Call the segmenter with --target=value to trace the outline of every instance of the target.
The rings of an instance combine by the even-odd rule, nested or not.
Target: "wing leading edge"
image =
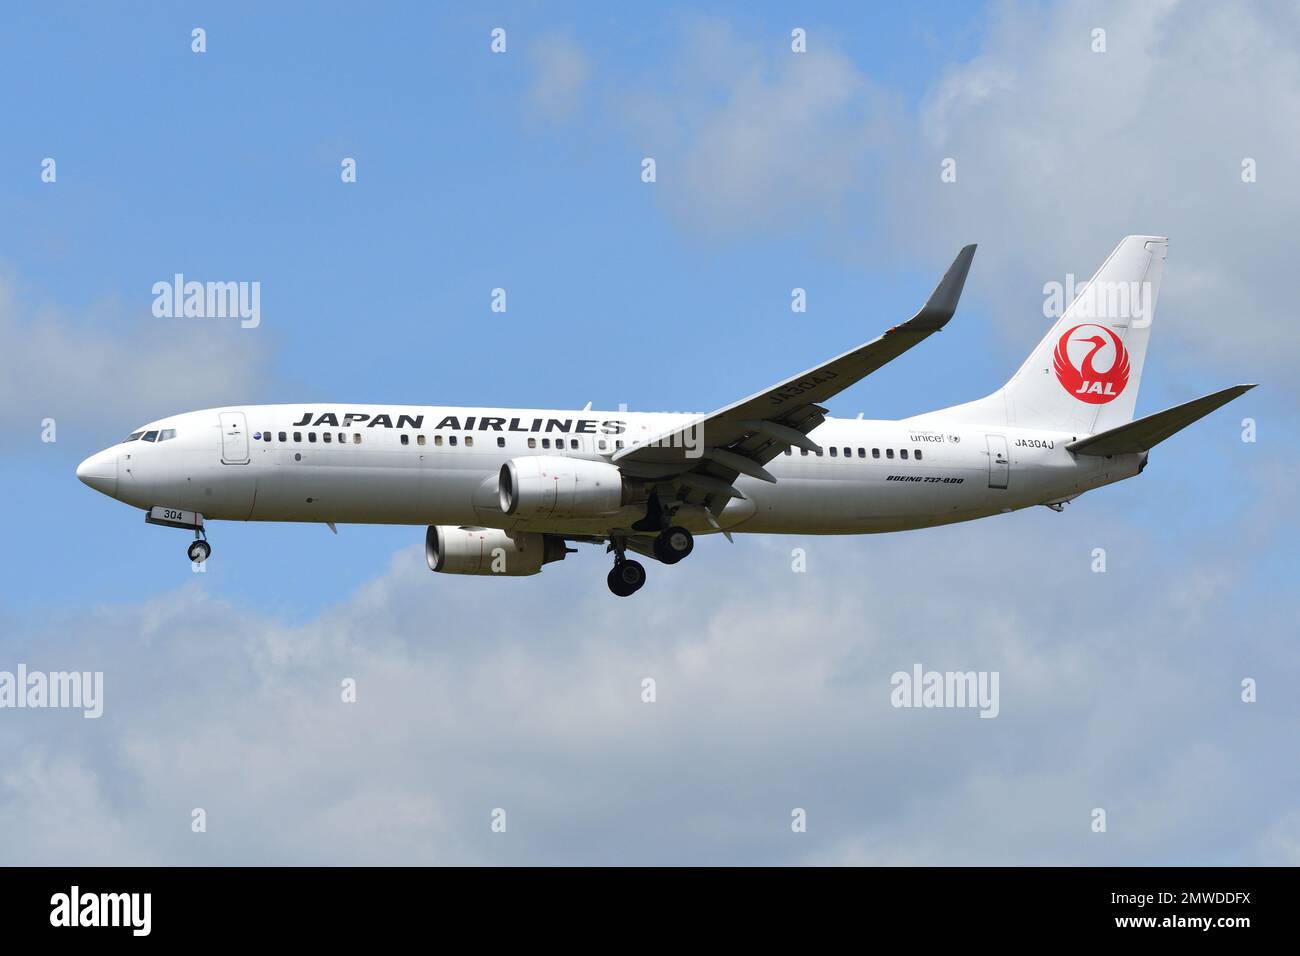
[[[740,494],[730,487],[740,473],[771,482],[775,480],[762,466],[789,447],[821,450],[806,435],[824,421],[827,410],[820,405],[943,328],[955,312],[977,246],[964,246],[923,307],[910,319],[866,343],[802,373],[676,429],[622,450],[611,459],[630,475],[651,479],[678,478],[689,491],[688,498],[725,501]]]

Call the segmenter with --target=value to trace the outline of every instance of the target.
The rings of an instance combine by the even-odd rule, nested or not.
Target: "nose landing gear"
[[[203,526],[204,520],[200,513],[179,508],[163,506],[155,506],[145,512],[145,523],[150,524],[187,530],[193,530],[195,539],[187,548],[187,557],[192,564],[201,564],[207,560],[211,553],[211,547],[206,540],[206,533]]]
[[[207,560],[211,553],[211,547],[204,537],[199,537],[201,532],[196,531],[196,540],[191,543],[187,550],[187,555],[191,563],[196,564],[201,564]]]

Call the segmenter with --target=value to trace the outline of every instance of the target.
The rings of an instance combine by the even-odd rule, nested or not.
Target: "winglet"
[[[962,249],[923,307],[905,326],[906,330],[928,333],[939,330],[951,319],[954,314],[977,248],[976,244],[969,244]]]

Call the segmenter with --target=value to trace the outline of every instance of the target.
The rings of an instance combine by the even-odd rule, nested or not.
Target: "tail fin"
[[[1084,435],[1111,429],[1132,420],[1168,244],[1166,237],[1129,236],[1122,240],[1007,384],[993,396],[945,411],[944,415],[971,422],[1050,428]]]

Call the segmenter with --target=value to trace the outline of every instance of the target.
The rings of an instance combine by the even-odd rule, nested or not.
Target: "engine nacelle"
[[[445,526],[429,526],[426,535],[426,559],[431,570],[444,573],[478,575],[525,576],[539,573],[543,564],[564,559],[567,552],[563,537],[535,532],[508,532],[498,529]]]
[[[623,476],[617,467],[608,463],[581,459],[547,456],[531,456],[511,459],[502,466],[499,477],[499,497],[501,510],[507,515],[533,519],[594,517],[617,512],[627,500]]]

